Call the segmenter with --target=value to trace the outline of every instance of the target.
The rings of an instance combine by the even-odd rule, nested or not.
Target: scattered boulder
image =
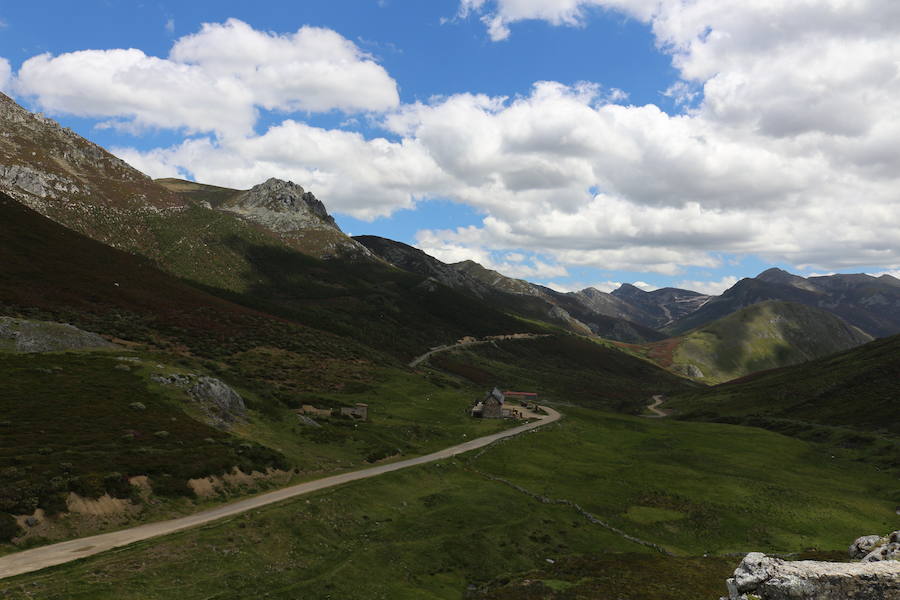
[[[900,530],[893,532],[885,538],[881,538],[873,545],[868,553],[862,558],[862,562],[896,561],[900,561]]]
[[[155,382],[164,385],[169,385],[181,388],[186,389],[191,385],[196,377],[192,375],[176,374],[165,375],[159,374],[154,374],[149,378]]]
[[[298,414],[297,416],[300,424],[307,426],[319,428],[322,426],[312,418],[305,415]]]
[[[871,552],[875,547],[881,543],[883,538],[878,535],[868,535],[857,538],[849,548],[849,555],[851,559],[861,559]]]

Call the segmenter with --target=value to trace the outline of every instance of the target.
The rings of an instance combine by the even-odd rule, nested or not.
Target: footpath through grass
[[[822,455],[814,445],[761,430],[725,425],[642,419],[567,407],[563,421],[497,445],[480,454],[410,469],[301,498],[226,521],[37,573],[0,581],[0,596],[18,599],[139,599],[326,598],[502,598],[525,597],[522,574],[532,574],[562,599],[568,589],[632,599],[704,598],[723,593],[723,580],[738,558],[699,558],[704,552],[792,551],[842,549],[856,536],[889,528],[900,491],[894,479],[867,467]],[[574,501],[598,517],[635,536],[659,543],[684,557],[674,560],[630,542],[584,518],[569,506],[542,503],[505,484],[484,478],[478,471],[506,479],[537,494]],[[672,574],[672,564],[682,565],[684,576]]]

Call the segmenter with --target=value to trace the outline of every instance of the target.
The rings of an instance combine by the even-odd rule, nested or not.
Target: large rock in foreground
[[[883,600],[900,597],[900,561],[844,563],[812,561],[791,561],[770,557],[760,553],[750,553],[744,558],[727,584],[729,593],[728,600]]]

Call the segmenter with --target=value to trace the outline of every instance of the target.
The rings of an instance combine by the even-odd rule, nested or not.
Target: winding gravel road
[[[391,472],[448,458],[486,446],[501,439],[508,438],[556,421],[562,416],[551,408],[543,407],[548,414],[533,422],[490,435],[478,438],[426,455],[306,482],[180,518],[138,526],[133,528],[67,541],[24,551],[0,557],[0,579],[34,571],[91,556],[111,549],[205,524],[316,491]]]

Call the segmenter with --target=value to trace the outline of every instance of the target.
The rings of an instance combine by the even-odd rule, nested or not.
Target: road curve
[[[498,440],[514,436],[558,420],[562,415],[549,407],[543,407],[548,414],[537,421],[479,438],[426,455],[306,482],[176,519],[147,524],[128,529],[53,544],[0,557],[0,579],[31,572],[83,558],[140,541],[198,526],[312,492],[387,473],[448,458],[486,446]]]
[[[540,334],[517,333],[513,334],[506,334],[491,336],[481,339],[475,339],[434,348],[412,360],[407,366],[414,368],[436,353],[443,352],[457,348],[468,346],[480,345],[490,343],[497,341],[513,339],[535,339],[543,337],[549,337],[549,334]]]
[[[660,395],[655,395],[651,397],[654,401],[653,403],[647,406],[648,410],[654,413],[653,415],[644,415],[651,418],[660,418],[667,417],[668,413],[658,407],[664,402],[664,396]]]

